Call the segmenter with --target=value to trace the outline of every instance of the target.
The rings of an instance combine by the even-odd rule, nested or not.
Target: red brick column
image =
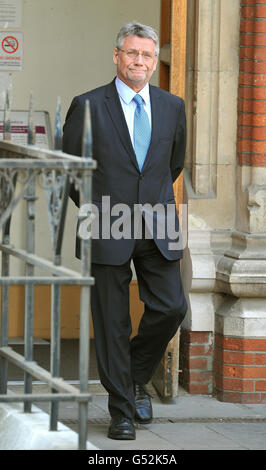
[[[240,39],[240,64],[239,85],[238,108],[238,163],[241,165],[266,166],[266,62],[266,0],[241,0]]]
[[[213,389],[212,365],[213,347],[213,332],[195,332],[183,329],[181,329],[180,342],[180,360],[179,365],[182,372],[180,373],[179,380],[181,386],[190,393],[195,394],[211,394]]]
[[[250,338],[228,337],[220,335],[215,335],[214,364],[214,378],[215,394],[219,400],[234,403],[266,403],[266,338]]]

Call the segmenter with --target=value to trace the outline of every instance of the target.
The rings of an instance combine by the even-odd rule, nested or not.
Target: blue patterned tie
[[[135,112],[134,119],[134,148],[138,164],[141,172],[143,166],[150,143],[151,137],[151,129],[149,119],[147,113],[144,108],[144,103],[143,99],[140,95],[136,94],[134,98],[133,98],[137,105]]]

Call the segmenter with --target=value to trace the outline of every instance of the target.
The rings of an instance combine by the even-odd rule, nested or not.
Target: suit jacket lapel
[[[126,121],[115,84],[115,79],[106,87],[106,105],[110,116],[115,126],[124,147],[135,167],[139,171],[137,160],[131,140]],[[160,127],[160,115],[162,115],[160,95],[158,92],[156,87],[150,86],[151,111],[152,115],[152,130],[151,141],[143,167],[143,170],[150,163],[152,156],[152,150],[158,143]]]
[[[106,92],[106,98],[105,102],[110,116],[112,121],[115,126],[124,147],[126,151],[130,157],[134,165],[139,172],[138,162],[137,164],[136,156],[132,144],[126,121],[124,114],[118,94],[116,88],[114,79],[107,87]]]

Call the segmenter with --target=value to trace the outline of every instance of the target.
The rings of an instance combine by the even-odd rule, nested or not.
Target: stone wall
[[[220,400],[256,403],[266,401],[266,356],[261,348],[266,346],[266,153],[265,149],[266,49],[266,2],[254,0],[213,1],[199,0],[195,2],[189,2],[188,17],[188,49],[187,94],[189,133],[187,167],[185,177],[186,199],[188,204],[189,222],[188,246],[183,263],[183,276],[189,302],[189,310],[181,332],[181,358],[187,349],[189,356],[182,364],[184,369],[180,376],[184,386],[191,391],[195,374],[195,364],[198,364],[197,372],[209,373],[208,393],[215,393]],[[212,358],[202,363],[193,361],[193,344],[189,338],[194,338],[203,332],[211,339]],[[208,40],[202,40],[205,34],[209,34]]]

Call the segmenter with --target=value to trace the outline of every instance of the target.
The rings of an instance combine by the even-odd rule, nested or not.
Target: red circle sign
[[[19,45],[18,41],[15,37],[11,36],[6,36],[2,41],[2,48],[6,53],[11,54],[17,51]]]

